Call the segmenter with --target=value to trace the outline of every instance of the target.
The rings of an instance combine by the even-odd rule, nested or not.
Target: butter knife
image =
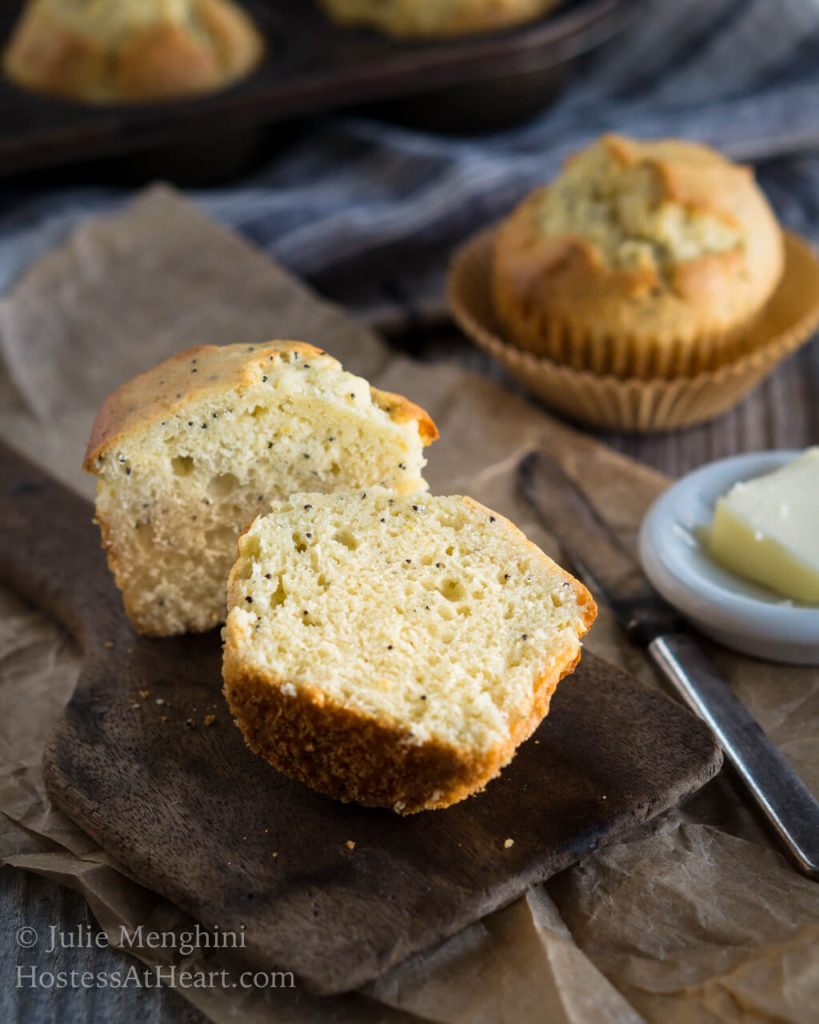
[[[712,664],[694,632],[652,588],[635,560],[622,548],[583,493],[557,462],[537,450],[523,458],[518,469],[519,486],[544,527],[557,538],[577,574],[606,602],[631,641],[643,647],[682,700],[708,724],[733,768],[798,868],[808,876],[819,879],[819,804]]]

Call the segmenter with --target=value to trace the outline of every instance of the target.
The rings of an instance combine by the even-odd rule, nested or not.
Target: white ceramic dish
[[[644,572],[658,592],[702,632],[729,647],[764,659],[799,664],[819,664],[819,606],[800,605],[732,574],[712,560],[699,540],[700,531],[711,522],[717,498],[727,492],[734,483],[768,473],[797,457],[801,452],[792,450],[763,451],[720,460],[700,468],[677,482],[656,501],[645,517],[640,533],[639,550]]]

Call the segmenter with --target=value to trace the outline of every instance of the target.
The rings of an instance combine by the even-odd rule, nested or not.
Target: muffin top
[[[778,224],[750,169],[736,164],[704,145],[678,140],[643,142],[609,133],[569,160],[557,180],[531,194],[501,226],[495,250],[494,287],[500,315],[518,317],[548,308],[548,314],[639,333],[673,332],[687,337],[730,329],[748,320],[767,301],[783,273],[783,242]]]
[[[563,173],[533,207],[537,230],[548,238],[572,237],[590,243],[607,266],[615,268],[649,268],[661,274],[672,265],[740,248],[747,228],[743,216],[743,193],[748,191],[749,172],[702,145],[674,140],[642,143],[609,134],[569,161]]]
[[[230,0],[28,0],[20,16],[3,55],[3,68],[7,77],[20,86],[36,91],[95,102],[143,101],[195,94],[219,89],[253,70],[264,52],[264,41],[244,8]]]
[[[191,15],[191,8],[197,6],[188,0],[117,0],[116,4],[108,0],[40,0],[41,6],[60,19],[63,24],[69,26],[82,35],[92,36],[114,43],[133,32],[159,22],[185,24]]]
[[[159,23],[168,23],[191,28],[201,6],[197,0],[94,0],[36,0],[40,9],[79,35],[96,38],[111,46],[115,46],[136,32]]]

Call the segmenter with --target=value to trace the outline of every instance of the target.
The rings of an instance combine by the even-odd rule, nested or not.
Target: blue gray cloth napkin
[[[534,121],[509,132],[471,139],[436,136],[362,119],[329,116],[273,157],[263,168],[228,188],[189,193],[209,215],[235,228],[319,289],[374,321],[434,314],[442,309],[442,277],[451,249],[471,232],[503,214],[523,194],[555,173],[564,157],[603,131],[613,130],[642,137],[679,136],[711,142],[732,157],[757,164],[760,178],[784,223],[819,242],[819,0],[645,0],[627,31],[587,63],[561,98]],[[45,194],[19,185],[0,196],[0,292],[83,218],[113,209],[129,197],[122,189],[74,188]]]

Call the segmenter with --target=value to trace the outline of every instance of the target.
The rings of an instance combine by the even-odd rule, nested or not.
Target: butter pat
[[[813,447],[784,467],[756,479],[735,484],[728,493],[717,501],[714,518],[706,536],[706,546],[711,556],[722,565],[738,575],[766,586],[781,595],[801,602],[819,604],[819,447]]]

